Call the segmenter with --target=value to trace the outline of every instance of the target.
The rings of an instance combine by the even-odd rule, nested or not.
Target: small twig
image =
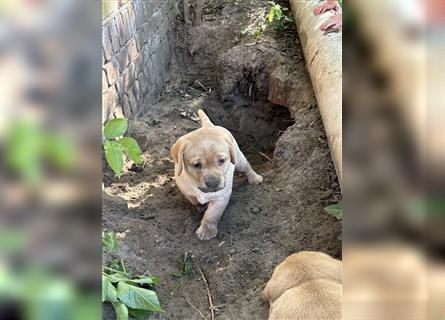
[[[190,302],[188,298],[185,295],[184,297],[186,301],[192,308],[196,310],[203,319],[208,320],[202,313],[194,304]]]
[[[198,265],[198,270],[202,278],[205,285],[207,291],[207,295],[209,304],[209,308],[211,312],[211,319],[213,320],[215,319],[215,315],[214,312],[216,308],[215,307],[213,304],[213,302],[209,287],[207,278],[205,276],[200,267]]]
[[[183,0],[184,19],[184,21],[186,25],[190,25],[191,23],[190,18],[189,5],[189,1],[187,0]]]
[[[263,42],[265,41],[254,40],[256,41],[249,43],[243,45],[247,47],[262,43]]]
[[[315,122],[321,117],[317,116],[316,119],[311,122],[310,124],[311,128]]]
[[[170,293],[171,296],[174,296],[175,294],[185,283],[182,279],[182,276],[180,281],[182,281],[175,287],[173,289]]]
[[[213,0],[209,1],[205,6],[204,4],[203,9],[205,9],[209,7],[213,4]]]
[[[252,94],[252,91],[253,83],[251,83],[249,89],[249,98]]]
[[[269,161],[273,161],[273,159],[272,159],[268,156],[265,154],[261,152],[258,153],[261,155]]]
[[[206,87],[198,80],[195,80],[195,83],[199,85],[203,90],[204,88],[205,93],[206,92],[208,91]]]

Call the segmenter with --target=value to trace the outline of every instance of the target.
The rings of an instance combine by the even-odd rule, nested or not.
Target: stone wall
[[[157,100],[163,88],[168,73],[173,50],[173,27],[177,9],[176,0],[130,0],[118,6],[103,19],[102,26],[102,48],[103,52],[102,79],[102,102],[103,122],[114,117],[122,117],[133,118],[138,116]]]

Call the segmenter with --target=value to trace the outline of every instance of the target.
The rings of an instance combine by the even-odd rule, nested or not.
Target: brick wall
[[[120,2],[102,21],[102,47],[103,51],[102,82],[103,89],[102,100],[103,122],[114,117],[122,117],[133,118],[139,115],[157,100],[163,88],[170,64],[174,36],[172,36],[174,20],[176,13],[175,0],[129,0],[124,3]]]

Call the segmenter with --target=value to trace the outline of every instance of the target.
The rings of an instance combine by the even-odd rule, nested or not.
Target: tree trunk
[[[298,31],[306,62],[313,86],[332,156],[340,183],[342,182],[342,37],[341,32],[327,34],[319,29],[320,25],[334,13],[332,12],[327,12],[318,16],[313,14],[313,9],[321,2],[314,0],[309,0],[305,1],[297,0],[290,0],[291,5],[294,18]]]

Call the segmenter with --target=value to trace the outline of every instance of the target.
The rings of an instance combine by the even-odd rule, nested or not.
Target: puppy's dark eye
[[[194,166],[194,168],[199,169],[201,169],[202,166],[201,163],[196,163],[192,166]]]
[[[225,159],[219,159],[218,162],[219,165],[223,165],[225,163]]]

